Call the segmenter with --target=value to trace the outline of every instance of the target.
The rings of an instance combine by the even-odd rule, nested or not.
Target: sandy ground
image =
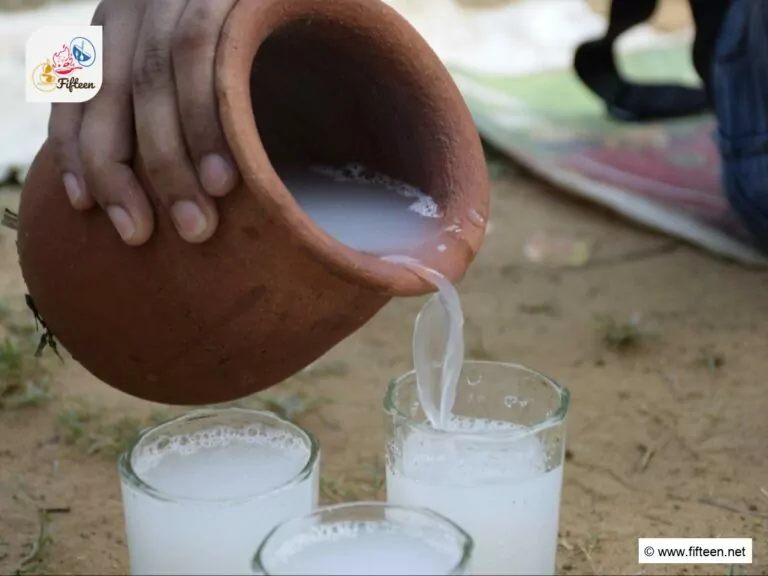
[[[573,391],[557,570],[563,574],[729,574],[727,565],[640,566],[637,562],[637,537],[752,537],[756,563],[746,567],[746,574],[768,574],[768,397],[764,375],[768,366],[768,276],[736,267],[649,233],[632,228],[528,178],[513,167],[494,165],[492,230],[481,253],[460,287],[467,318],[468,352],[474,357],[521,362],[557,378]],[[126,573],[127,564],[115,454],[149,418],[158,418],[157,407],[129,398],[97,381],[66,356],[63,364],[48,350],[41,366],[33,361],[34,344],[26,330],[33,320],[22,308],[24,289],[17,267],[13,231],[0,231],[0,291],[4,305],[4,327],[17,349],[5,348],[0,361],[6,383],[48,378],[50,386],[7,393],[0,418],[0,573]],[[268,392],[281,398],[280,407],[292,410],[303,392],[306,410],[296,410],[295,418],[318,435],[323,445],[323,497],[326,502],[383,496],[380,470],[385,428],[379,405],[389,378],[410,368],[409,344],[413,321],[423,299],[393,301],[370,324],[335,349],[310,370]],[[542,232],[551,238],[574,238],[593,243],[591,264],[569,269],[530,263],[524,256],[525,243]],[[3,205],[13,207],[18,198],[16,189],[2,194]],[[606,333],[606,316],[613,317],[618,325]],[[639,329],[622,327],[630,319],[639,323]]]

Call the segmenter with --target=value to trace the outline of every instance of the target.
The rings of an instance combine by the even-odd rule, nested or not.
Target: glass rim
[[[396,505],[378,501],[359,501],[357,502],[346,502],[323,506],[316,508],[311,513],[291,518],[280,523],[271,529],[262,540],[257,549],[252,561],[251,566],[253,572],[265,576],[272,576],[264,564],[262,557],[272,538],[282,529],[295,523],[299,523],[321,516],[325,513],[356,509],[383,509],[398,510],[422,516],[444,527],[457,534],[461,540],[461,556],[458,561],[446,574],[450,575],[461,574],[468,568],[475,545],[473,538],[466,530],[450,519],[435,511],[425,507],[406,506]]]
[[[193,410],[143,430],[126,451],[121,454],[118,460],[118,469],[121,480],[138,490],[158,500],[169,502],[181,502],[207,504],[245,502],[268,497],[298,484],[311,476],[320,455],[320,446],[314,435],[302,427],[270,411],[235,407],[225,408],[202,408]],[[300,470],[284,482],[276,486],[260,492],[243,496],[211,498],[176,495],[156,488],[141,478],[133,467],[132,458],[137,447],[151,434],[180,422],[202,419],[225,413],[239,413],[269,419],[289,427],[307,442],[309,450],[306,463]]]
[[[548,417],[540,422],[527,427],[523,430],[482,430],[478,431],[466,430],[461,431],[437,429],[422,421],[418,421],[402,411],[397,402],[397,393],[408,380],[416,375],[416,370],[414,369],[395,377],[390,380],[383,402],[383,409],[388,416],[402,421],[409,427],[416,429],[421,433],[436,436],[447,436],[473,438],[504,439],[514,439],[544,430],[561,424],[566,418],[570,403],[570,392],[566,387],[542,373],[521,364],[506,362],[483,360],[465,360],[462,364],[462,369],[467,366],[493,366],[520,371],[536,377],[558,393],[558,405],[554,412]]]

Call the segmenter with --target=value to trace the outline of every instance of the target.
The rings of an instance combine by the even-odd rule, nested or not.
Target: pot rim
[[[446,68],[418,32],[392,8],[379,0],[263,0],[238,0],[230,12],[220,38],[216,59],[216,86],[222,125],[246,187],[250,190],[260,190],[260,202],[269,215],[284,224],[299,245],[339,276],[350,282],[390,296],[417,296],[435,292],[436,288],[406,267],[383,260],[381,256],[357,251],[343,244],[328,234],[307,215],[285,186],[272,165],[260,138],[252,106],[250,82],[243,82],[243,78],[250,78],[251,66],[260,46],[275,31],[293,21],[309,18],[327,18],[357,29],[384,29],[393,35],[388,56],[411,62],[418,56],[419,66],[409,65],[406,69],[418,75],[418,85],[436,105],[437,114],[442,118],[450,118],[452,127],[457,130],[444,154],[452,172],[463,175],[455,196],[446,208],[446,218],[460,222],[461,236],[448,252],[434,255],[429,263],[454,283],[459,282],[481,246],[485,235],[485,226],[479,226],[466,216],[473,210],[486,222],[488,217],[489,183],[481,142],[470,113],[463,98]]]

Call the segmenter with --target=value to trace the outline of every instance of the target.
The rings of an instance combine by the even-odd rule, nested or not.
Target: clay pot
[[[414,29],[392,9],[377,0],[239,0],[229,16],[221,36],[215,67],[221,121],[243,178],[242,184],[225,199],[216,200],[221,219],[216,235],[203,245],[182,242],[163,210],[157,210],[156,232],[147,244],[138,248],[124,246],[101,209],[81,213],[70,208],[47,145],[42,146],[24,186],[19,214],[18,245],[21,267],[30,295],[51,332],[78,362],[101,380],[133,396],[168,404],[195,405],[236,400],[271,386],[302,369],[366,323],[391,297],[423,295],[435,289],[404,268],[346,247],[322,231],[299,207],[272,167],[280,163],[342,165],[355,161],[421,188],[437,201],[452,229],[414,255],[455,282],[461,278],[483,242],[489,199],[487,172],[479,137],[461,96],[441,62]],[[140,158],[136,168],[155,205],[159,205],[142,174]]]

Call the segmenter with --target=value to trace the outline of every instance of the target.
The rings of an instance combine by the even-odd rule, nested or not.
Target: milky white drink
[[[471,560],[472,540],[465,532],[445,518],[430,511],[397,507],[378,502],[357,502],[325,507],[306,517],[293,519],[280,526],[266,538],[259,548],[254,560],[254,573],[276,575],[433,575],[466,574]]]
[[[473,570],[478,574],[554,574],[562,477],[562,466],[546,472],[544,449],[535,435],[528,435],[518,441],[457,440],[453,435],[431,436],[412,433],[402,446],[402,451],[396,459],[389,458],[387,470],[387,501],[392,504],[428,507],[448,517],[466,530],[474,540]],[[454,418],[446,430],[458,433],[465,431],[476,433],[503,430],[514,431],[514,427],[506,423]]]
[[[297,428],[284,422],[279,428],[271,426],[280,422],[275,416],[265,416],[258,422],[235,426],[216,424],[214,417],[209,427],[179,435],[171,430],[134,448],[131,458],[133,473],[129,472],[123,459],[121,470],[125,520],[131,570],[132,574],[250,574],[250,564],[254,547],[274,526],[288,518],[310,512],[317,503],[317,470],[308,437]],[[240,411],[247,416],[250,411]]]
[[[551,389],[548,399],[535,384],[537,379],[513,367],[509,375],[503,373],[504,365],[491,363],[503,372],[489,377],[483,387],[473,389],[483,378],[460,385],[464,368],[463,315],[457,290],[444,277],[407,257],[387,257],[391,261],[400,262],[436,285],[438,293],[429,300],[417,318],[413,340],[413,354],[415,369],[415,395],[426,420],[421,422],[423,432],[415,425],[392,434],[388,448],[387,499],[390,504],[426,507],[445,515],[470,533],[476,545],[472,568],[479,574],[554,574],[562,477],[562,459],[548,462],[546,449],[538,436],[515,424],[515,414],[509,413],[510,421],[480,419],[476,415],[493,414],[505,416],[503,409],[537,403],[533,422],[530,411],[522,421],[529,425],[543,424],[556,410],[560,394]],[[456,415],[455,407],[460,398],[462,408],[476,417],[464,418]],[[412,403],[400,408],[406,412],[414,407]],[[559,430],[559,421],[550,424]]]
[[[453,574],[459,558],[455,552],[442,550],[417,536],[376,523],[343,523],[331,526],[323,526],[295,541],[287,543],[290,549],[281,551],[280,555],[268,567],[270,575],[380,575],[384,576]]]
[[[387,255],[413,249],[436,237],[440,231],[439,225],[441,214],[437,204],[428,196],[414,187],[373,172],[360,165],[351,164],[341,168],[314,166],[306,168],[284,168],[278,170],[281,179],[305,212],[322,228],[337,240],[358,251]]]
[[[453,412],[464,362],[463,315],[458,294],[454,286],[439,273],[424,266],[411,254],[413,248],[424,244],[441,232],[441,215],[434,201],[417,189],[353,164],[340,169],[316,167],[280,171],[281,178],[308,215],[329,234],[356,250],[379,254],[384,260],[406,267],[435,285],[439,292],[429,300],[417,319],[412,343],[419,405],[432,429],[450,431],[459,422]],[[553,573],[562,471],[558,465],[553,471],[546,471],[543,449],[535,438],[502,446],[471,446],[465,454],[465,443],[454,443],[449,433],[445,445],[409,446],[405,474],[388,474],[388,498],[391,503],[429,507],[443,513],[469,531],[477,543],[479,562],[475,569],[482,573]],[[461,421],[481,434],[483,426],[495,426],[479,421]],[[435,468],[423,464],[436,458],[443,466]],[[429,477],[418,476],[424,470]]]
[[[437,426],[445,425],[444,419],[450,416],[464,353],[462,330],[463,316],[457,291],[449,281],[439,273],[422,265],[408,253],[439,235],[445,228],[441,226],[442,213],[435,201],[417,188],[370,170],[360,164],[350,164],[340,168],[321,166],[277,169],[282,181],[305,212],[322,228],[337,240],[356,250],[381,255],[382,259],[408,268],[436,286],[439,290],[420,316],[424,330],[414,335],[414,360],[420,375],[419,381],[420,399],[431,422]],[[438,352],[441,370],[426,369],[434,353],[427,349],[434,344],[429,339],[440,338],[444,331],[448,336]],[[436,249],[447,250],[447,245],[440,245]]]

